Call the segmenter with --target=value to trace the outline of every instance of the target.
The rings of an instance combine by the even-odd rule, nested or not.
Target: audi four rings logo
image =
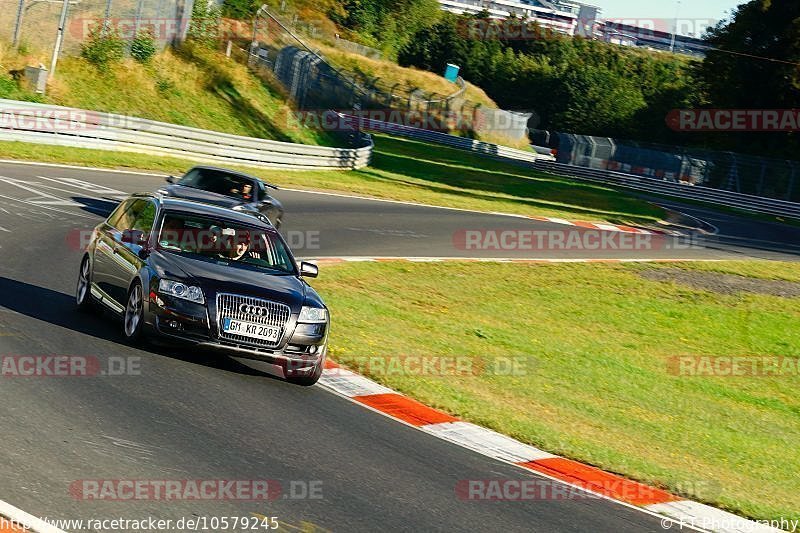
[[[264,307],[257,306],[245,304],[241,304],[239,307],[239,311],[244,314],[249,314],[259,316],[268,316],[268,309]]]

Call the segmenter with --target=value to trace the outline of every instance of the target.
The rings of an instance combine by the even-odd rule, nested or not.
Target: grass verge
[[[436,407],[560,455],[583,461],[756,519],[800,518],[800,455],[795,452],[800,436],[800,401],[796,393],[798,377],[689,377],[673,375],[667,368],[672,356],[800,355],[800,299],[755,294],[711,292],[672,281],[651,281],[642,271],[667,268],[682,275],[703,272],[800,281],[800,266],[786,263],[734,263],[654,265],[559,265],[359,263],[327,267],[314,283],[332,310],[331,357],[366,373],[378,381]],[[428,376],[386,372],[364,363],[369,356],[475,356],[486,362],[502,357],[521,357],[525,363],[522,375]]]
[[[45,103],[115,113],[238,135],[315,145],[337,145],[336,140],[326,132],[302,126],[287,101],[288,97],[277,82],[267,83],[250,74],[246,67],[226,58],[223,54],[188,44],[176,50],[168,49],[158,54],[147,64],[141,64],[129,58],[102,71],[81,57],[64,57],[58,64],[58,75],[50,82],[46,96],[28,94],[12,80],[0,77],[0,97],[41,101]],[[4,59],[8,65],[15,65],[22,57],[10,55]]]
[[[441,96],[449,96],[460,90],[457,85],[434,73],[411,67],[403,67],[393,61],[382,59],[374,59],[339,49],[321,41],[312,41],[315,47],[333,64],[357,75],[363,80],[379,79],[388,84],[398,83],[410,87],[414,87],[430,93],[435,93]],[[462,98],[474,103],[492,109],[498,109],[497,105],[481,88],[467,82],[467,88]]]
[[[281,186],[352,193],[367,196],[474,210],[634,224],[654,223],[665,215],[661,209],[614,190],[592,184],[577,182],[494,160],[487,159],[459,150],[381,135],[377,135],[373,163],[370,167],[357,171],[279,171],[233,166]],[[157,171],[179,175],[193,164],[188,160],[131,153],[81,149],[0,141],[0,158],[39,161],[111,168]]]

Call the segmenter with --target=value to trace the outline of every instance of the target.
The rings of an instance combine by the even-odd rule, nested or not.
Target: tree
[[[342,0],[340,8],[329,10],[328,14],[334,22],[353,31],[367,44],[380,47],[389,57],[393,57],[412,40],[417,33],[435,24],[442,14],[438,0]]]
[[[721,23],[710,31],[706,41],[718,50],[709,51],[700,71],[710,101],[716,106],[758,108],[787,107],[800,107],[800,3],[795,0],[754,0],[738,7],[731,21]],[[762,56],[776,61],[761,59],[751,56]]]
[[[399,54],[400,64],[416,66],[441,73],[447,62],[459,64],[463,78],[482,87],[503,109],[535,110],[541,120],[540,127],[557,131],[639,138],[650,141],[672,140],[676,136],[667,127],[665,119],[670,110],[694,101],[695,86],[690,75],[690,61],[673,55],[652,53],[584,39],[575,39],[543,31],[535,24],[518,28],[524,38],[506,34],[502,23],[481,15],[461,16],[446,14],[438,24],[419,33]]]
[[[706,103],[709,107],[741,109],[787,109],[800,107],[800,4],[795,0],[753,0],[738,7],[730,21],[724,21],[708,32],[707,41],[716,49],[709,51],[697,74],[706,95]],[[800,144],[797,133],[746,133],[705,134],[706,143],[713,147],[764,154],[784,155],[795,158]]]

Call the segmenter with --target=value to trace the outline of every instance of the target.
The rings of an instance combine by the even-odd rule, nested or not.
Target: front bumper
[[[308,374],[325,361],[327,349],[329,324],[314,324],[296,323],[296,317],[292,317],[288,322],[281,342],[273,349],[225,339],[219,337],[217,324],[209,318],[208,306],[158,294],[150,293],[147,322],[158,339],[175,344],[192,345],[226,353],[232,356],[264,362],[281,367],[287,376]]]

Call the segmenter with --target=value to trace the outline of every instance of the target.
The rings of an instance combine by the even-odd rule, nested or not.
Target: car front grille
[[[282,303],[251,297],[225,293],[219,293],[217,297],[217,308],[216,319],[220,339],[260,347],[273,348],[278,346],[285,333],[287,323],[291,313],[290,307]],[[280,334],[276,343],[270,343],[269,341],[236,334],[222,332],[222,322],[225,318],[272,326],[280,328]]]

